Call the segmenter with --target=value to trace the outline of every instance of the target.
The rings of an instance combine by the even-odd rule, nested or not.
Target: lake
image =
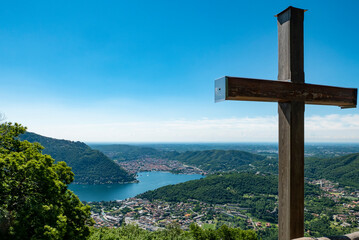
[[[118,184],[85,185],[83,184],[72,184],[68,187],[79,197],[81,201],[104,201],[121,200],[132,197],[145,192],[149,190],[153,190],[160,187],[172,184],[175,184],[197,179],[203,178],[203,175],[193,174],[190,175],[186,174],[174,174],[167,172],[157,172],[139,172],[137,178],[139,181],[138,183]]]

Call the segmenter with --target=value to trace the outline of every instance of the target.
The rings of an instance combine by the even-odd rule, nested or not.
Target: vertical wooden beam
[[[293,102],[278,103],[279,121],[279,182],[278,186],[279,202],[279,240],[287,240],[304,236],[304,102],[292,101]],[[279,52],[278,75],[278,80],[287,80],[296,83],[304,83],[304,61],[303,28],[304,10],[296,8],[290,7],[277,15]]]
[[[279,222],[279,240],[287,240],[295,238],[302,237],[304,233],[304,102],[291,102],[289,103],[279,103],[278,112],[279,110],[279,182],[278,186],[279,200],[279,214],[278,218]]]

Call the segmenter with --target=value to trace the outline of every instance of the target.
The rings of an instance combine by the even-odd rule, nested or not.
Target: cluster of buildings
[[[241,207],[237,204],[223,204],[225,205],[203,203],[196,200],[191,200],[184,202],[149,201],[145,199],[135,198],[129,198],[129,199],[110,202],[104,202],[90,203],[92,211],[92,216],[96,223],[94,227],[118,227],[124,224],[133,224],[147,230],[153,231],[164,228],[168,225],[173,224],[177,224],[183,229],[188,229],[191,223],[195,223],[200,226],[209,225],[215,226],[219,219],[223,219],[227,218],[228,223],[240,219],[245,222],[246,228],[250,228],[257,230],[267,228],[276,227],[276,225],[271,223],[254,219],[248,213],[250,209]],[[355,200],[359,198],[359,191],[349,192],[345,189],[341,188],[337,184],[325,179],[319,179],[309,183],[319,185],[324,192],[322,196],[326,196],[332,199],[342,211],[331,216],[334,224],[343,227],[357,227],[359,222],[359,201]]]
[[[325,179],[315,180],[310,182],[311,184],[318,185],[325,193],[322,195],[333,200],[336,204],[339,209],[341,209],[341,213],[335,214],[332,216],[335,225],[339,225],[342,227],[358,227],[359,223],[359,201],[356,199],[359,199],[359,190],[351,191],[348,190],[339,186],[339,184]]]
[[[346,198],[350,199],[351,198],[355,199],[359,198],[359,190],[351,191],[349,191],[341,186],[340,188],[338,183],[333,183],[332,181],[324,179],[320,179],[318,180],[314,180],[308,183],[315,185],[319,185],[320,189],[324,191],[325,192],[324,196],[328,197],[335,201],[335,202],[339,202],[341,198]],[[355,205],[359,202],[353,201],[353,204]]]
[[[315,180],[308,182],[311,184],[315,185],[319,185],[320,189],[321,189],[327,192],[337,193],[341,193],[344,194],[344,189],[342,188],[338,188],[339,183],[334,183],[329,180],[323,179],[318,179],[320,180]]]
[[[146,158],[142,159],[139,159],[135,161],[122,161],[117,163],[127,171],[134,174],[139,172],[152,171],[166,171],[185,174],[200,174],[205,175],[208,173],[196,167],[185,165],[178,161],[165,159],[151,158]]]
[[[230,217],[231,220],[236,217],[243,219],[248,228],[259,229],[272,227],[271,223],[265,222],[253,221],[251,217],[247,216],[244,212],[249,209],[242,208],[236,204],[227,204],[223,205],[202,203],[196,200],[191,200],[187,202],[170,203],[161,201],[155,201],[151,202],[147,200],[138,198],[132,198],[124,200],[112,202],[110,205],[100,207],[100,212],[93,213],[92,216],[96,223],[94,227],[101,227],[105,226],[110,227],[117,227],[123,224],[133,224],[147,230],[153,231],[164,228],[168,225],[174,224],[179,225],[182,229],[187,230],[192,223],[196,223],[200,226],[207,225],[214,225],[220,215]]]

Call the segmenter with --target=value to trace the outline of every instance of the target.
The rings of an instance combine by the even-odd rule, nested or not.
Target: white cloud
[[[216,119],[209,117],[205,117],[198,119],[168,119],[165,109],[151,114],[141,111],[132,111],[112,106],[105,108],[100,108],[96,106],[89,106],[85,108],[71,108],[58,104],[47,103],[45,100],[41,105],[34,106],[30,103],[16,106],[10,103],[4,106],[1,112],[5,113],[8,121],[19,122],[27,126],[29,130],[46,136],[57,138],[90,142],[276,142],[278,138],[278,126],[277,115],[258,117],[239,117]],[[305,126],[305,137],[307,142],[359,142],[359,114],[333,114],[329,115],[314,115],[306,117]]]
[[[345,115],[331,114],[333,115],[319,116],[313,116],[306,118],[306,126],[305,130],[306,140],[310,141],[325,142],[359,142],[359,114],[351,114]]]
[[[273,142],[277,141],[278,129],[277,116],[265,116],[267,117],[212,119],[205,118],[196,120],[188,120],[184,119],[178,120],[148,121],[114,121],[114,119],[107,123],[96,121],[93,123],[83,124],[66,121],[61,124],[60,122],[37,125],[32,124],[29,130],[43,135],[52,137],[90,142]],[[352,114],[348,115],[338,115],[312,116],[306,117],[305,136],[307,142],[359,142],[359,114]],[[90,118],[87,122],[91,122]]]

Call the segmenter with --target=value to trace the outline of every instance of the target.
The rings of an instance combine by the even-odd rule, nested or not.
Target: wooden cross
[[[304,112],[305,104],[333,105],[343,108],[352,108],[357,106],[357,89],[317,85],[304,83],[303,24],[305,10],[292,7],[289,7],[277,15],[279,52],[278,75],[278,81],[230,77],[224,77],[215,81],[215,102],[227,100],[262,101],[271,102],[278,102],[279,124],[279,182],[278,186],[279,208],[279,235],[279,239],[284,240],[303,237],[304,233]]]

